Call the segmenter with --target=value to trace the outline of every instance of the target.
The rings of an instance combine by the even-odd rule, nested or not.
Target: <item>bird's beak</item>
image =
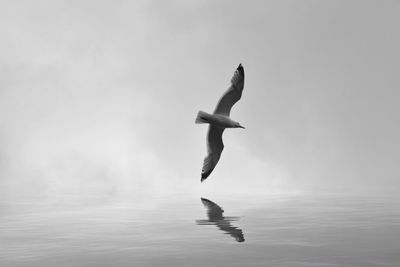
[[[237,127],[245,129],[245,127],[244,127],[240,125]]]

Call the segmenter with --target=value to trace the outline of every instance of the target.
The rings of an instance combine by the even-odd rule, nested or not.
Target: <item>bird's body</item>
[[[219,160],[224,146],[222,139],[222,135],[225,128],[245,128],[237,122],[229,118],[232,107],[241,97],[244,86],[244,70],[241,63],[236,70],[231,80],[231,85],[219,101],[212,115],[203,111],[199,111],[195,121],[195,123],[206,123],[210,124],[207,136],[207,148],[208,154],[204,160],[201,178],[201,181],[205,180],[212,172]]]
[[[234,121],[227,116],[219,114],[210,114],[203,111],[199,111],[199,115],[198,118],[204,122],[197,122],[200,123],[208,123],[216,127],[223,128],[237,128],[241,125],[239,123]]]

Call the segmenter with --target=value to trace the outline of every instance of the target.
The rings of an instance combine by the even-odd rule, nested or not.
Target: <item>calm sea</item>
[[[116,201],[99,204],[91,203],[60,201],[51,202],[33,198],[19,203],[1,202],[0,211],[0,266],[276,266],[311,267],[344,266],[374,267],[381,266],[400,267],[400,202],[389,198],[373,197],[337,197],[283,196],[266,197],[245,195],[232,197],[207,195],[197,196],[175,195],[155,198],[139,198],[128,201]]]

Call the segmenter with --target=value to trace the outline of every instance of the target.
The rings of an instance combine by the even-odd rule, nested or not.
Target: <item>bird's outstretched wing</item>
[[[244,70],[241,64],[239,64],[231,80],[231,85],[228,89],[220,99],[214,111],[214,114],[219,114],[227,116],[229,116],[232,107],[241,97],[244,86]]]
[[[210,125],[208,130],[207,139],[207,146],[208,154],[205,158],[203,164],[202,172],[201,177],[201,182],[207,178],[211,173],[215,167],[219,160],[224,147],[222,139],[222,135],[224,130],[224,128],[220,128],[212,125]]]
[[[206,207],[208,216],[209,217],[209,221],[214,221],[223,219],[223,213],[224,211],[220,206],[213,202],[205,198],[201,198],[201,200],[202,204]]]

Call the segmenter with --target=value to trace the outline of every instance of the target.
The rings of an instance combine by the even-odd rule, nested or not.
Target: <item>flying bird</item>
[[[209,125],[207,136],[207,155],[204,160],[201,176],[201,183],[209,176],[216,166],[219,160],[224,147],[222,136],[225,128],[245,128],[237,122],[230,119],[230,112],[232,107],[241,97],[244,86],[244,71],[243,67],[240,63],[232,77],[230,86],[220,99],[212,115],[201,110],[198,113],[195,122],[197,124],[208,123]]]
[[[234,226],[229,222],[239,220],[239,217],[226,217],[223,215],[224,211],[220,206],[213,202],[205,198],[201,198],[202,203],[207,210],[208,220],[196,220],[197,225],[215,225],[222,231],[231,236],[238,242],[245,242],[244,236],[242,230]]]

